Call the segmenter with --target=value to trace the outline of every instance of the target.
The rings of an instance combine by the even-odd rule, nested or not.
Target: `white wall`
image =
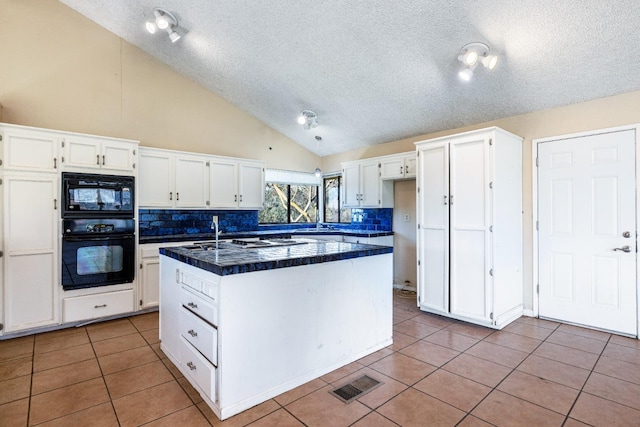
[[[394,282],[402,285],[405,281],[409,281],[413,287],[417,286],[416,243],[416,180],[394,181],[394,201],[393,220],[394,242]],[[409,221],[405,223],[405,215],[409,215]]]

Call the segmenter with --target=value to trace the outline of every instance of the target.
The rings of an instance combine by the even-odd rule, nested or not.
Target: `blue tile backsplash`
[[[315,227],[315,223],[267,225],[259,226],[258,221],[258,211],[222,210],[177,210],[155,209],[139,209],[139,231],[141,236],[162,236],[180,234],[190,234],[211,233],[211,221],[213,215],[217,215],[219,220],[219,229],[226,233],[263,230],[277,230],[297,228],[308,228]],[[352,214],[351,223],[332,223],[327,225],[337,229],[380,231],[392,231],[393,208],[369,209],[351,209]]]

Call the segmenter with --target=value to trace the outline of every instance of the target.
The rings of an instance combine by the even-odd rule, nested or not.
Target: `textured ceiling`
[[[640,6],[637,0],[392,0],[259,1],[179,0],[60,0],[67,5],[199,83],[315,153],[322,156],[365,146],[640,89]],[[457,76],[457,55],[462,45],[477,41],[487,43],[500,58],[496,69],[490,72],[479,66],[471,83],[462,83]],[[182,39],[172,45],[164,33],[151,35],[143,28],[156,6],[170,10],[178,19]],[[302,108],[316,111],[320,126],[306,132],[295,120]]]

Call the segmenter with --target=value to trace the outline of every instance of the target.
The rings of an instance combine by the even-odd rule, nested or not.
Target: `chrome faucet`
[[[215,246],[216,252],[218,249],[218,237],[219,233],[218,224],[218,218],[215,214],[213,217],[212,215],[211,229],[214,229],[215,233]]]

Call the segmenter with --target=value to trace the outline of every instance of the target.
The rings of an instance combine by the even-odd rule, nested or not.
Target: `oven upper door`
[[[134,196],[134,178],[127,176],[119,176],[88,174],[62,173],[62,193],[63,207],[62,214],[64,218],[75,217],[133,217],[135,201]]]

